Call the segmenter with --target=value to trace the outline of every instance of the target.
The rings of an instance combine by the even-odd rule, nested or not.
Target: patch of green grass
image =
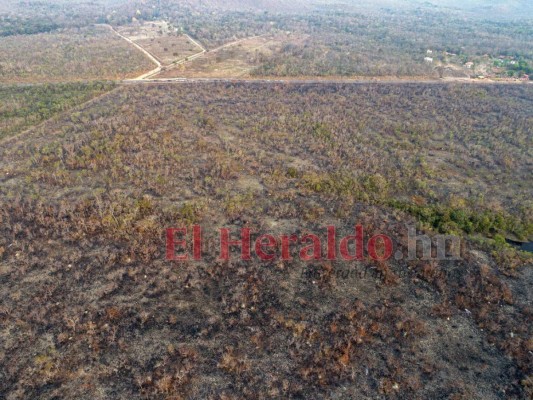
[[[333,143],[334,139],[333,133],[331,131],[326,124],[322,123],[317,123],[313,126],[312,131],[313,135],[320,140],[329,143]]]
[[[317,193],[336,195],[342,195],[358,197],[361,192],[361,186],[357,179],[351,176],[340,173],[332,174],[325,173],[321,174],[317,173],[307,173],[302,176],[302,186],[309,190],[313,191]]]
[[[31,86],[0,86],[0,139],[15,135],[32,126],[51,118],[55,115],[70,109],[114,88],[116,84],[109,82],[94,82],[90,83],[79,83],[51,84]]]
[[[468,234],[481,234],[485,236],[493,236],[497,242],[505,241],[503,234],[510,233],[515,235],[521,239],[526,239],[533,234],[533,224],[502,212],[497,212],[489,210],[475,211],[467,209],[460,209],[442,205],[417,205],[395,200],[389,200],[388,205],[392,207],[406,212],[414,216],[423,224],[427,225],[441,233],[456,234],[462,232]]]

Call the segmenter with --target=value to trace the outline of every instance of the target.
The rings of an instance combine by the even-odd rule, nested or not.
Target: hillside
[[[519,0],[257,0],[0,0],[0,400],[271,400],[533,400],[533,13],[531,1]]]

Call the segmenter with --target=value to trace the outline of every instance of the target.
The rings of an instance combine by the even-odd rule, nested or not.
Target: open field
[[[531,128],[533,109],[531,86],[435,84],[204,84],[130,84],[22,135],[3,142],[0,151],[0,282],[0,328],[2,376],[0,394],[2,398],[157,399],[289,398],[428,399],[525,399],[533,393],[531,301],[531,258],[500,243],[501,234],[532,238]],[[464,239],[458,261],[326,262],[237,260],[222,262],[209,252],[201,262],[175,263],[165,261],[164,228],[201,223],[207,235],[226,225],[234,234],[245,225],[257,232],[305,234],[333,223],[342,234],[353,233],[354,223],[361,223],[369,234],[389,233],[402,253],[407,251],[406,223],[416,224],[432,238],[436,232],[456,233]],[[342,272],[356,270],[358,275],[344,276]]]
[[[234,43],[230,43],[220,48],[211,51],[198,58],[170,68],[154,77],[158,79],[163,78],[190,77],[210,77],[215,78],[238,77],[247,77],[253,69],[260,65],[263,60],[276,52],[279,52],[284,43],[288,42],[292,38],[288,35],[280,33],[276,35],[269,35],[250,38],[246,39],[242,39]]]
[[[139,51],[104,26],[95,26],[85,28],[56,31],[52,33],[43,33],[32,35],[11,36],[0,38],[0,83],[59,82],[90,80],[115,80],[135,77],[153,68],[153,64]]]
[[[136,43],[143,47],[161,61],[163,65],[168,65],[178,60],[186,58],[198,53],[201,50],[185,36],[180,36],[136,40]]]
[[[142,47],[155,57],[164,65],[168,65],[176,61],[184,59],[202,51],[203,49],[193,42],[185,35],[177,32],[175,28],[171,27],[168,23],[160,21],[124,26],[117,29],[119,33],[127,37]]]

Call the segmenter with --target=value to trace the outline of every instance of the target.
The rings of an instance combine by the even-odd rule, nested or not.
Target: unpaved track
[[[127,80],[130,81],[154,80],[150,79],[163,71],[163,67],[170,70],[177,66],[191,62],[203,56],[207,53],[213,53],[225,48],[237,45],[244,41],[258,38],[268,35],[266,34],[241,39],[226,44],[209,51],[189,35],[185,34],[186,37],[201,50],[195,54],[173,62],[167,66],[163,66],[159,59],[141,46],[118,32],[111,26],[106,24],[102,24],[110,29],[117,35],[131,44],[141,51],[153,62],[157,65],[157,68],[138,77]],[[182,78],[173,78],[177,80]]]
[[[480,80],[461,78],[446,78],[442,79],[434,78],[418,78],[402,79],[385,77],[381,78],[326,78],[322,79],[302,78],[199,78],[159,78],[140,80],[133,79],[129,80],[123,80],[121,84],[145,84],[178,83],[253,83],[276,84],[373,84],[416,84],[414,83],[431,84],[462,83],[477,85],[492,85],[496,84],[507,85],[524,85],[533,84],[533,82],[505,81]]]
[[[111,26],[107,24],[102,24],[112,30],[114,33],[134,46],[141,51],[153,62],[157,65],[157,68],[146,73],[136,78],[134,78],[131,80],[140,81],[148,79],[162,72],[163,68],[165,67],[157,57],[135,42],[127,37],[121,34],[115,29]],[[208,51],[197,41],[187,34],[184,34],[192,43],[200,49],[199,52],[191,56],[180,59],[168,65],[169,66],[181,65],[182,64],[193,60],[200,57]]]
[[[206,52],[207,50],[198,42],[197,41],[187,34],[184,35],[194,44],[201,49],[202,52]]]
[[[114,33],[134,46],[139,50],[143,52],[149,59],[157,65],[157,68],[146,73],[136,78],[133,78],[133,80],[141,80],[146,79],[151,76],[158,74],[162,69],[162,65],[160,61],[153,55],[141,46],[136,43],[130,39],[124,36],[114,29],[110,24],[102,24],[112,30]]]
[[[186,35],[190,40],[202,49],[202,51],[196,54],[183,59],[173,63],[167,70],[172,70],[176,66],[188,63],[193,61],[203,56],[207,53],[212,54],[222,49],[237,45],[242,42],[248,40],[259,38],[268,35],[268,34],[261,35],[240,39],[236,41],[225,44],[212,50],[207,50],[201,45],[193,39],[188,35]],[[150,78],[158,74],[154,74],[146,78],[146,79],[154,80]],[[182,79],[180,78],[170,78],[173,79]]]
[[[175,66],[181,65],[194,60],[198,58],[203,56],[207,51],[204,47],[190,36],[187,34],[184,35],[194,44],[201,49],[201,51],[195,54],[176,61],[171,64],[170,65],[168,69],[173,69],[174,65]],[[154,75],[150,75],[152,76],[156,75],[155,73]]]
[[[240,39],[233,42],[228,43],[218,47],[210,51],[210,53],[212,53],[228,47],[234,46],[239,44],[247,40],[251,40],[266,36],[270,35],[268,34],[262,34],[264,35],[260,35],[244,38]]]

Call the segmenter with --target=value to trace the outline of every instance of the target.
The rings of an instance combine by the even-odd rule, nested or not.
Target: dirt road
[[[211,54],[225,48],[233,46],[238,44],[246,40],[249,40],[261,37],[266,36],[266,34],[262,35],[251,37],[240,39],[236,41],[232,42],[226,44],[209,51],[195,41],[190,36],[186,35],[191,41],[201,48],[202,48],[202,52],[198,53],[194,55],[173,63],[170,69],[168,70],[172,70],[176,66],[191,62],[203,56],[207,53]],[[182,79],[180,78],[174,78],[177,79]]]
[[[111,26],[106,24],[101,25],[106,26],[113,32],[117,35],[131,44],[146,55],[151,61],[158,66],[154,69],[136,78],[132,79],[137,81],[146,79],[159,73],[162,69],[162,65],[160,61],[153,55],[141,46],[136,43],[130,39],[124,36],[117,31]]]
[[[191,42],[201,49],[201,51],[205,53],[207,50],[198,42],[190,36],[188,34],[184,34]]]
[[[371,83],[390,84],[410,84],[421,83],[432,84],[455,83],[461,83],[483,85],[503,84],[512,85],[521,85],[533,84],[533,82],[485,80],[461,78],[434,78],[416,77],[401,79],[394,77],[376,77],[369,78],[365,77],[357,78],[340,78],[336,77],[318,79],[320,78],[270,78],[266,77],[264,78],[159,78],[139,80],[137,79],[123,80],[121,84],[129,84],[138,83],[149,84],[172,83],[258,83],[281,84],[299,83],[304,84],[367,84]]]
[[[207,51],[204,47],[191,37],[187,34],[184,35],[194,44],[201,49],[201,51],[191,56],[189,56],[174,62],[171,64],[170,69],[175,66],[183,64],[194,60],[204,55]]]
[[[127,37],[121,34],[110,25],[105,24],[102,26],[105,26],[112,30],[114,33],[134,46],[139,50],[143,52],[149,59],[157,65],[156,68],[138,77],[131,79],[135,81],[140,81],[148,79],[158,74],[162,71],[164,67],[160,60],[156,56],[152,54],[144,48]],[[201,50],[198,53],[173,62],[170,66],[180,65],[184,63],[188,62],[200,57],[208,51],[197,41],[187,34],[184,34],[187,38],[191,42]]]
[[[163,66],[159,59],[144,48],[127,37],[121,34],[111,26],[106,24],[101,25],[105,26],[113,31],[117,35],[131,44],[141,51],[153,62],[158,66],[154,69],[138,77],[128,80],[129,81],[135,81],[152,80],[151,78],[159,74],[165,68],[172,69],[177,66],[193,61],[205,55],[208,51],[208,50],[197,41],[187,34],[184,34],[192,43],[200,49],[199,53],[175,61],[167,67]],[[234,46],[244,41],[265,36],[267,34],[240,39],[226,44],[209,51],[209,53],[212,53],[228,47]]]
[[[243,38],[229,43],[225,44],[214,49],[210,51],[211,53],[214,52],[218,51],[222,49],[236,45],[243,42],[247,40],[251,40],[266,36],[268,36],[268,34],[264,34],[262,35],[258,35],[250,37]]]

